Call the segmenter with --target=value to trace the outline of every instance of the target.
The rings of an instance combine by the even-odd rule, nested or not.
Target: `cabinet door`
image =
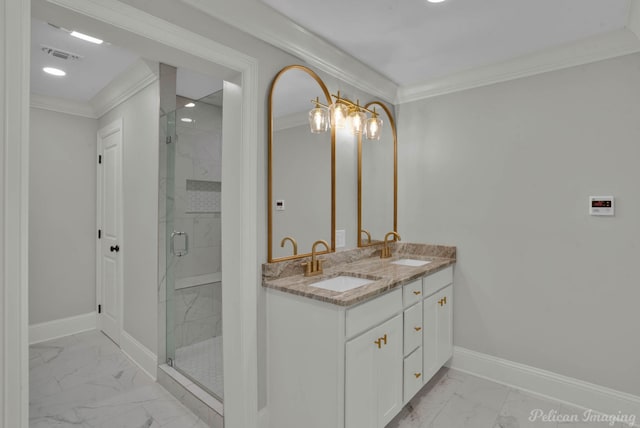
[[[452,355],[453,351],[452,328],[452,285],[450,285],[424,300],[423,305],[423,362],[424,382],[426,382],[441,368]]]
[[[452,294],[452,286],[450,285],[438,293],[437,310],[438,308],[438,342],[437,346],[438,354],[437,361],[439,366],[444,365],[448,359],[452,356],[453,352],[452,327],[452,309],[453,305]]]
[[[439,329],[438,324],[439,320],[438,301],[438,292],[424,300],[423,305],[423,382],[427,382],[439,369],[438,360],[438,333]]]
[[[345,392],[345,428],[382,428],[399,412],[402,406],[403,356],[403,330],[402,315],[398,315],[379,326],[366,332],[346,343]]]

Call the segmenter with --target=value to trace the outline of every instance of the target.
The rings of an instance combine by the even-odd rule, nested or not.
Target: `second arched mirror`
[[[284,67],[274,78],[269,96],[268,215],[268,262],[280,261],[308,256],[315,241],[324,240],[329,243],[330,251],[335,251],[335,132],[312,133],[310,128],[309,113],[314,107],[312,100],[318,99],[321,104],[331,104],[331,95],[319,76],[307,67],[299,65]]]
[[[397,138],[395,122],[391,110],[383,103],[375,101],[365,105],[369,110],[375,110],[383,121],[379,140],[370,140],[362,136],[358,138],[358,247],[380,244],[388,232],[397,230]]]

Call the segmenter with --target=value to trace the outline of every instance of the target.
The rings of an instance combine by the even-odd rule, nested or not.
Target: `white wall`
[[[640,345],[638,338],[637,306],[640,299],[640,272],[637,268],[640,257],[640,201],[638,190],[640,179],[640,55],[636,54],[407,104],[399,106],[399,230],[405,240],[457,245],[459,258],[456,268],[455,345],[635,394],[640,396],[640,372],[637,368]],[[616,195],[616,213],[614,218],[590,217],[587,212],[588,195]]]
[[[98,123],[100,128],[119,118],[123,118],[123,217],[124,235],[122,244],[124,287],[124,331],[153,352],[157,353],[157,344],[158,280],[157,276],[158,238],[158,193],[159,89],[158,82],[156,81],[100,118]]]
[[[30,175],[29,252],[29,309],[30,325],[88,313],[95,311],[95,296],[96,182],[96,142],[97,120],[39,109],[32,108],[30,126]]]

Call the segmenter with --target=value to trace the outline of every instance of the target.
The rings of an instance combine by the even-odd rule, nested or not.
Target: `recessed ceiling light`
[[[191,108],[195,107],[195,103],[191,102],[187,104],[183,107],[189,108]]]
[[[75,31],[73,31],[69,34],[72,36],[94,44],[102,44],[103,40]]]
[[[51,67],[44,67],[43,70],[46,73],[51,75],[60,77],[66,75],[66,72],[60,69],[55,68]]]
[[[444,0],[426,0],[430,3],[440,3],[446,1]]]
[[[188,118],[184,117],[186,118],[181,118],[181,121],[187,123],[192,123],[194,120],[190,118]]]

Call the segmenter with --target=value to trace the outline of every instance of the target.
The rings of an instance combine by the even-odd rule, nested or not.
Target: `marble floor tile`
[[[608,421],[586,420],[589,414],[585,414],[585,410],[576,408],[470,375],[461,373],[455,370],[443,368],[434,377],[413,399],[408,402],[396,418],[389,423],[386,428],[608,428],[629,428],[629,424],[619,422],[612,424]],[[534,410],[539,417],[529,420]]]
[[[387,427],[390,428],[421,428],[429,425],[451,399],[456,391],[460,388],[465,379],[466,375],[444,368],[437,373],[432,380],[427,383],[422,389],[403,409],[400,413]]]
[[[562,405],[559,410],[559,414],[563,416],[567,419],[577,419],[577,422],[559,422],[557,428],[629,428],[629,424],[625,424],[621,422],[618,423],[614,422],[613,425],[609,421],[597,420],[597,415],[593,414],[592,412],[566,405]]]
[[[547,400],[528,394],[524,392],[511,389],[503,406],[495,426],[495,428],[556,428],[557,423],[555,421],[549,422],[542,416],[552,414],[558,411],[561,406],[559,403]]]
[[[486,380],[471,376],[467,376],[438,414],[427,424],[422,426],[432,428],[468,428],[493,427],[509,393],[510,389],[506,387]]]
[[[158,384],[151,379],[122,354],[117,346],[100,332],[93,331],[30,346],[30,428],[179,428],[207,428],[206,424]]]

